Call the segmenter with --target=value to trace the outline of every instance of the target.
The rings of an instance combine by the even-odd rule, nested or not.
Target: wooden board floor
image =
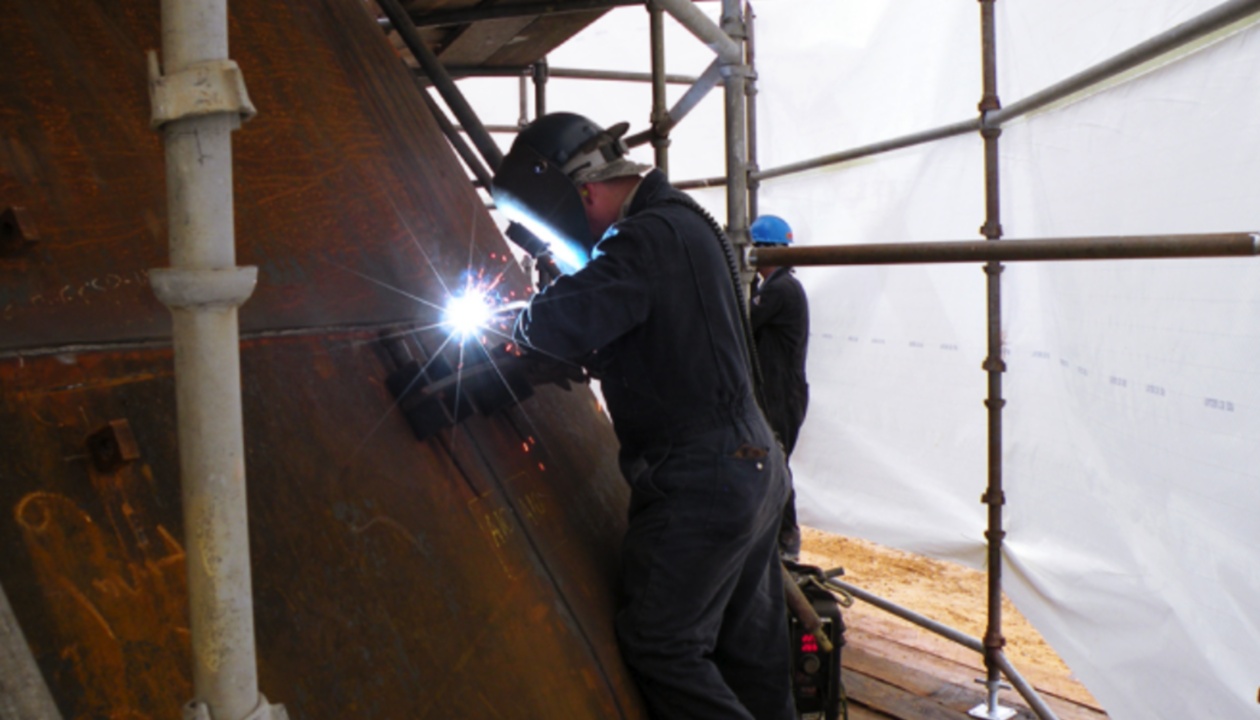
[[[919,643],[906,643],[875,628],[850,627],[846,633],[846,644],[842,652],[843,682],[849,698],[849,720],[967,720],[969,710],[985,702],[985,688],[975,680],[984,678],[983,661],[977,656],[974,662],[959,661],[954,653],[937,653]],[[1060,720],[1106,720],[1108,715],[1069,689],[1065,691],[1052,682],[1041,683],[1027,677]],[[1014,690],[1003,690],[999,697],[1000,705],[1015,710],[1017,720],[1036,720],[1037,716]]]

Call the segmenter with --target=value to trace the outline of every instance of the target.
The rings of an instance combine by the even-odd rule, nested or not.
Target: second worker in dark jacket
[[[807,411],[809,395],[806,371],[809,331],[809,308],[805,291],[790,267],[759,267],[757,283],[752,294],[750,312],[759,365],[763,381],[762,392],[765,413],[772,428],[780,440],[789,459],[794,449]],[[777,215],[760,215],[749,228],[753,243],[759,246],[782,247],[791,244],[793,238],[790,226]],[[783,555],[795,560],[800,550],[800,532],[796,516],[794,490],[785,505],[779,543]]]
[[[571,271],[535,296],[520,317],[514,334],[523,347],[563,360],[582,363],[599,379],[620,445],[620,466],[631,487],[628,531],[623,543],[622,596],[616,619],[619,647],[655,719],[788,720],[795,717],[791,695],[789,646],[776,536],[788,488],[783,455],[754,399],[746,324],[729,246],[716,224],[660,173],[626,160],[620,125],[606,131],[581,116],[561,113],[542,117],[521,131],[495,180],[495,202],[567,255]]]

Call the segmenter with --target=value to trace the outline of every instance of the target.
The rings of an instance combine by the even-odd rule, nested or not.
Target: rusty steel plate
[[[417,440],[386,385],[391,366],[378,334],[392,330],[419,355],[438,352],[437,308],[471,269],[503,275],[499,292],[519,299],[530,288],[423,103],[416,84],[360,0],[283,1],[231,4],[231,49],[259,115],[234,133],[237,263],[259,267],[259,287],[241,310],[245,442],[260,690],[297,718],[643,718],[640,700],[618,657],[612,626],[619,546],[628,494],[617,472],[612,431],[589,389],[544,387],[521,403]],[[152,295],[147,272],[168,265],[162,137],[148,128],[145,51],[160,46],[157,2],[8,3],[0,33],[0,215],[7,218],[0,258],[0,581],[64,717],[170,718],[193,696],[169,313]]]

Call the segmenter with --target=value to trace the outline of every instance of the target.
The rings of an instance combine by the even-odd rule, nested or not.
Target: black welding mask
[[[598,238],[592,237],[579,188],[583,184],[641,172],[649,167],[625,159],[626,147],[620,138],[628,126],[623,122],[606,131],[587,118],[571,113],[552,113],[536,119],[519,133],[493,180],[492,195],[496,205],[508,218],[523,225],[548,244],[556,259],[564,269],[571,272],[585,265]]]

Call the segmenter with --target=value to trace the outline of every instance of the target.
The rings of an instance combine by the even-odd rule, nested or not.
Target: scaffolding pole
[[[724,28],[717,25],[690,0],[653,0],[658,3],[699,40],[715,52],[719,59],[728,64],[738,64],[742,62],[743,54],[741,46]],[[731,10],[732,0],[723,0],[723,19],[739,16],[738,4]]]
[[[984,402],[988,417],[988,483],[981,501],[987,505],[987,624],[983,641],[984,651],[986,702],[969,710],[969,716],[986,720],[1006,720],[1015,714],[1014,710],[999,704],[998,695],[1002,685],[998,657],[1002,655],[1005,641],[1002,631],[1002,553],[1004,538],[1003,507],[1005,502],[1002,449],[1002,412],[1005,404],[1002,381],[1006,366],[1002,356],[1001,299],[1001,275],[1004,268],[1000,261],[992,260],[985,263],[987,307],[987,355],[983,363],[987,378],[987,396]],[[1002,236],[1001,224],[999,142],[1001,128],[985,123],[987,115],[1001,107],[997,91],[996,46],[994,14],[995,0],[980,0],[981,20],[983,94],[978,106],[983,141],[986,218],[981,230],[988,243],[998,243]]]
[[[1158,57],[1181,49],[1210,35],[1247,20],[1260,11],[1260,0],[1230,0],[1156,37],[1137,45],[1064,80],[1009,105],[989,112],[984,121],[989,127],[999,127],[1017,118],[1093,88]],[[981,130],[981,119],[973,118],[954,123],[752,173],[750,181],[755,182],[800,173],[970,133]],[[721,186],[726,181],[722,176],[675,182],[680,190]]]
[[[442,64],[424,43],[415,25],[397,0],[378,0],[378,5],[386,14],[392,25],[454,115],[491,172],[497,171],[503,160],[503,153]],[[518,223],[511,223],[504,235],[532,257],[543,257],[549,252],[546,244]],[[516,133],[520,128],[513,127],[504,129]],[[438,109],[431,102],[430,109]],[[427,93],[423,87],[420,92]]]
[[[61,716],[21,629],[4,590],[0,586],[0,720],[25,720],[36,718],[43,720],[61,720]]]
[[[999,244],[986,241],[955,241],[788,247],[754,247],[748,252],[751,264],[775,267],[788,266],[872,265],[966,263],[997,261],[1060,261],[1219,257],[1260,255],[1260,234],[1252,232],[1131,236],[1108,236],[1006,240]]]
[[[755,16],[751,2],[744,2],[746,31],[745,50],[746,65],[749,70],[746,86],[747,150],[748,215],[751,221],[759,216],[759,190],[760,182],[756,176],[758,168],[757,115],[756,98],[758,91],[755,58],[755,39],[754,26]]]
[[[647,6],[649,22],[652,94],[652,104],[650,117],[651,125],[650,137],[654,152],[654,165],[668,177],[668,157],[670,118],[667,106],[666,85],[666,66],[664,40],[664,12],[659,3],[649,0]]]
[[[747,106],[746,85],[750,72],[744,62],[744,25],[741,0],[723,0],[722,33],[736,48],[734,54],[723,47],[720,56],[724,86],[726,141],[726,172],[728,180],[726,188],[727,218],[726,232],[734,248],[742,256],[742,250],[750,246],[748,206],[748,143],[746,110]],[[740,267],[741,280],[746,294],[756,274],[756,270],[745,262]]]
[[[556,67],[546,67],[547,63],[546,58],[530,65],[518,65],[489,67],[461,65],[445,65],[446,72],[454,79],[470,77],[510,78],[520,75],[535,75],[540,64],[544,66],[546,76],[555,78],[602,81],[616,81],[646,83],[653,82],[654,77],[651,72],[622,71]],[[667,84],[688,85],[694,84],[699,78],[695,76],[666,73],[664,79]],[[412,70],[421,81],[427,83],[427,77],[422,69]]]
[[[492,175],[485,165],[481,157],[469,145],[438,104],[427,91],[421,89],[421,96],[443,134],[480,185],[488,191],[492,184]]]
[[[625,141],[629,147],[636,147],[645,144],[659,136],[668,136],[669,132],[682,121],[717,84],[721,78],[721,60],[714,60],[669,111],[661,126],[656,126],[627,137]]]
[[[1177,51],[1209,35],[1260,12],[1260,0],[1229,0],[1194,18],[1062,81],[1000,109],[995,110],[985,119],[991,124],[1000,125],[1110,80],[1121,74],[1168,53]]]
[[[155,54],[149,55],[152,125],[163,133],[166,164],[170,267],[151,270],[150,277],[155,295],[172,313],[178,439],[187,562],[194,699],[185,706],[185,717],[237,720],[286,717],[282,706],[270,706],[258,688],[250,559],[241,391],[238,310],[254,290],[257,268],[236,266],[235,252],[231,133],[254,112],[236,64],[228,59],[227,0],[161,0],[162,69]]]
[[[467,132],[471,141],[492,171],[497,170],[502,161],[502,153],[442,64],[424,43],[415,25],[397,0],[378,0],[378,5],[390,20],[392,26],[450,109],[463,129]]]
[[[545,57],[530,65],[534,86],[535,108],[535,116],[540,117],[547,114],[547,85],[553,71]]]

